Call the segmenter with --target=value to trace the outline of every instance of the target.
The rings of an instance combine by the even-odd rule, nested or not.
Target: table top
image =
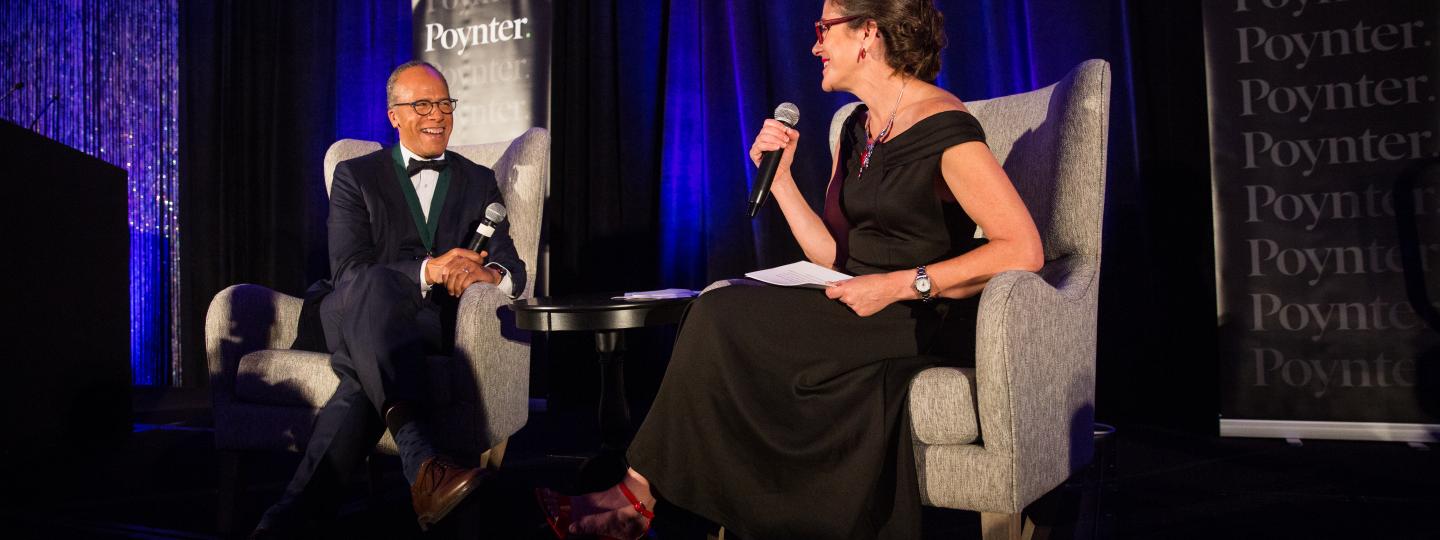
[[[679,323],[688,305],[694,298],[643,300],[614,299],[624,292],[603,292],[523,299],[510,304],[509,308],[516,313],[516,325],[524,330],[543,331],[618,330]]]

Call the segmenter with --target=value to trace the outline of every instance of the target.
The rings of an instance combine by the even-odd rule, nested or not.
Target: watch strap
[[[933,289],[933,282],[929,277],[924,265],[921,265],[916,268],[916,275],[914,287],[917,292],[921,295],[922,302],[928,303],[933,301],[934,297],[932,293]],[[925,279],[929,286],[925,290],[921,290],[918,285],[921,279]]]

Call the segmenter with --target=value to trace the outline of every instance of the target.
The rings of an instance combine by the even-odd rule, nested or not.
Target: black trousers
[[[280,501],[267,512],[262,524],[295,516],[335,511],[343,481],[359,469],[384,432],[383,409],[387,403],[399,401],[422,403],[429,392],[426,355],[445,352],[453,338],[454,302],[441,304],[422,296],[419,287],[409,276],[375,265],[336,287],[321,303],[321,314],[332,368],[341,381],[336,392],[319,412],[304,457]],[[443,303],[448,297],[441,291],[434,291]]]

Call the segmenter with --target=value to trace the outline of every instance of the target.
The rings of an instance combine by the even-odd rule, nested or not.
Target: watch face
[[[931,283],[928,276],[917,277],[915,281],[915,287],[918,292],[927,293],[931,290]]]

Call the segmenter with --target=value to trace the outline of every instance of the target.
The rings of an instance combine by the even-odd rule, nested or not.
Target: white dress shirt
[[[415,189],[424,217],[428,223],[430,208],[439,177],[439,172],[432,169],[423,169],[410,178]],[[501,282],[497,284],[497,288],[512,298],[515,297],[513,282],[507,269],[498,263],[488,262],[485,266],[499,269],[503,274]],[[420,273],[420,282],[423,294],[427,294],[433,284],[429,283],[426,277],[426,268],[430,259],[428,256],[421,264]],[[417,155],[401,144],[400,147],[403,161],[407,166],[410,160],[424,161],[428,160]],[[444,160],[443,154],[434,160]]]

